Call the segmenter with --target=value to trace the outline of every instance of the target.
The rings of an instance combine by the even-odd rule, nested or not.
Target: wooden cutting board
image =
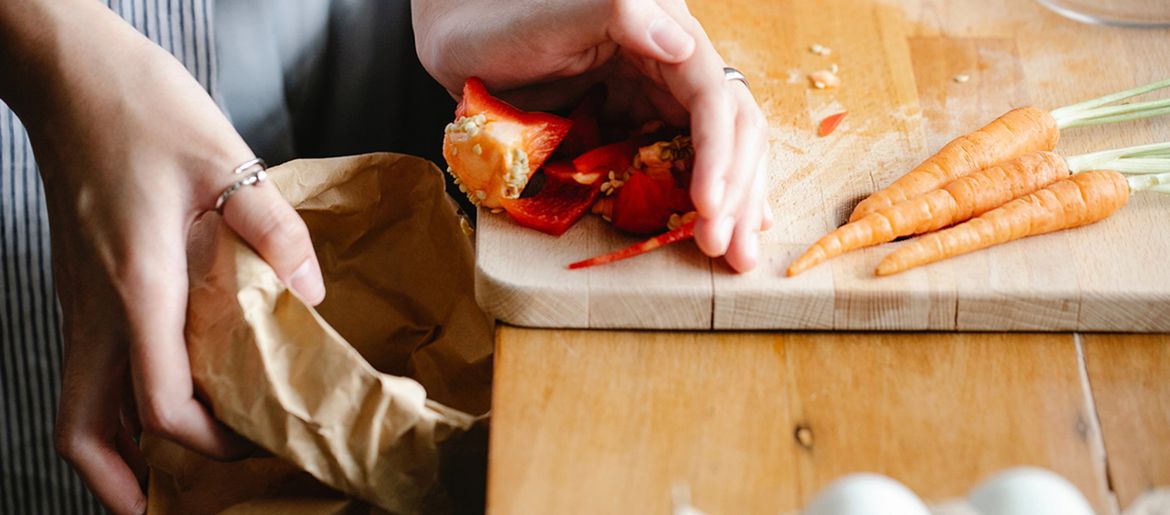
[[[885,278],[872,276],[877,262],[900,242],[848,254],[791,279],[784,276],[785,267],[808,245],[843,222],[858,200],[892,181],[954,137],[977,128],[1012,107],[1030,104],[1050,109],[1170,76],[1170,30],[1138,30],[1085,25],[1068,20],[1026,0],[705,0],[690,5],[728,63],[743,70],[770,121],[770,200],[778,223],[763,237],[762,262],[755,271],[737,276],[721,261],[707,259],[688,243],[617,264],[578,271],[566,271],[565,264],[634,243],[591,217],[558,239],[521,228],[504,215],[478,214],[477,296],[483,306],[501,320],[518,325],[543,327],[696,329],[1014,330],[1170,331],[1170,195],[1139,193],[1122,212],[1096,225],[1018,241]],[[1066,131],[1057,151],[1065,155],[1170,140],[1170,118]],[[828,91],[810,88],[806,75],[837,63],[842,86]],[[824,116],[844,110],[850,113],[836,133],[819,139],[814,128]],[[832,49],[828,57],[811,53],[814,43]]]

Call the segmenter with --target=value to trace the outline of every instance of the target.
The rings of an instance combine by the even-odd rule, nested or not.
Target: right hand
[[[479,76],[493,92],[531,111],[563,107],[593,82],[604,81],[611,89],[608,110],[644,119],[652,118],[691,128],[696,150],[691,195],[699,217],[695,226],[695,243],[710,257],[724,256],[733,269],[745,273],[759,262],[759,232],[773,226],[773,216],[767,200],[766,119],[747,86],[726,80],[723,70],[725,62],[682,0],[413,0],[412,11],[419,56],[426,69],[454,95],[458,95],[466,77]]]
[[[107,508],[115,513],[143,513],[146,501],[140,486],[146,468],[135,442],[139,428],[211,457],[229,459],[248,453],[248,445],[224,426],[196,399],[184,336],[187,290],[186,244],[190,225],[213,208],[217,196],[237,179],[229,171],[254,155],[212,100],[177,60],[144,38],[98,2],[83,1],[20,3],[23,13],[4,12],[6,25],[23,20],[37,28],[52,23],[51,30],[29,31],[31,41],[5,40],[8,62],[0,61],[0,68],[16,61],[21,82],[1,90],[28,128],[44,183],[50,219],[55,280],[64,318],[65,364],[55,439],[58,450]],[[224,207],[224,221],[264,257],[282,279],[311,304],[320,303],[326,291],[305,224],[268,182],[240,190]]]

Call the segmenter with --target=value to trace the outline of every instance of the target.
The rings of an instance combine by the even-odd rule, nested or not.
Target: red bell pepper
[[[654,178],[640,171],[632,171],[622,187],[617,190],[614,202],[612,220],[614,226],[624,231],[636,234],[648,234],[663,230],[672,214],[691,210],[689,198],[685,190],[677,186],[672,177]]]
[[[582,184],[573,179],[574,167],[568,162],[555,162],[545,165],[546,182],[544,188],[534,196],[526,198],[501,200],[503,207],[514,220],[521,225],[558,237],[566,231],[588,211],[598,197],[600,182],[590,185]]]
[[[601,172],[587,173],[578,173],[574,167],[569,166],[559,166],[552,168],[546,166],[543,171],[548,176],[555,176],[559,179],[567,180],[571,180],[583,185],[592,185],[600,187],[603,176]],[[566,165],[569,163],[561,163]]]
[[[621,176],[632,164],[639,147],[637,140],[631,139],[595,148],[579,156],[572,161],[574,167],[578,173],[587,174],[600,173],[605,176],[610,170]]]
[[[675,229],[653,237],[647,240],[617,251],[569,264],[568,269],[578,269],[610,263],[634,257],[654,250],[663,246],[693,238],[695,222],[691,221]]]
[[[463,97],[456,109],[456,123],[449,125],[445,135],[443,153],[451,171],[459,180],[473,202],[486,207],[500,207],[500,199],[517,197],[533,173],[539,168],[570,131],[572,124],[570,120],[549,113],[525,112],[489,94],[479,78],[471,77],[464,84]]]

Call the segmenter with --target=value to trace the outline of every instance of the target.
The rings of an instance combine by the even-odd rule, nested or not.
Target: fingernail
[[[681,60],[690,56],[693,48],[694,40],[677,23],[665,17],[660,17],[651,22],[648,30],[651,39],[661,51],[674,60]]]
[[[289,286],[304,300],[312,305],[316,305],[323,301],[326,292],[324,287],[322,275],[318,264],[315,258],[311,258],[303,262],[289,278]]]

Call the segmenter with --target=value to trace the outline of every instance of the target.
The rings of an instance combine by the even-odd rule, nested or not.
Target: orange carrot
[[[945,230],[924,236],[889,254],[878,265],[876,272],[879,276],[891,275],[922,265],[1025,237],[1091,224],[1106,218],[1125,205],[1130,197],[1130,185],[1121,173],[1105,170],[1095,170],[1074,175],[1038,191],[1016,199],[967,222]]]
[[[1170,78],[1053,110],[1048,112],[1032,107],[1019,108],[1008,112],[981,129],[953,140],[931,157],[889,186],[859,203],[849,221],[856,221],[871,213],[905,200],[927,193],[954,179],[1031,151],[1054,149],[1062,129],[1128,121],[1170,114],[1170,99],[1118,104],[1127,99],[1161,89],[1170,88]]]
[[[978,130],[951,141],[935,154],[887,187],[869,196],[854,209],[849,221],[856,221],[870,214],[905,200],[914,198],[936,189],[957,178],[1029,152],[1054,149],[1059,139],[1059,127],[1056,119],[1046,111],[1031,106],[1012,110]]]
[[[1000,206],[1018,197],[1035,191],[1069,175],[1070,171],[1065,159],[1051,152],[1039,151],[1029,153],[954,180],[939,189],[870,214],[856,221],[848,223],[817,241],[787,269],[788,276],[793,276],[827,260],[850,251],[891,241],[899,237],[933,231],[964,221]]]

